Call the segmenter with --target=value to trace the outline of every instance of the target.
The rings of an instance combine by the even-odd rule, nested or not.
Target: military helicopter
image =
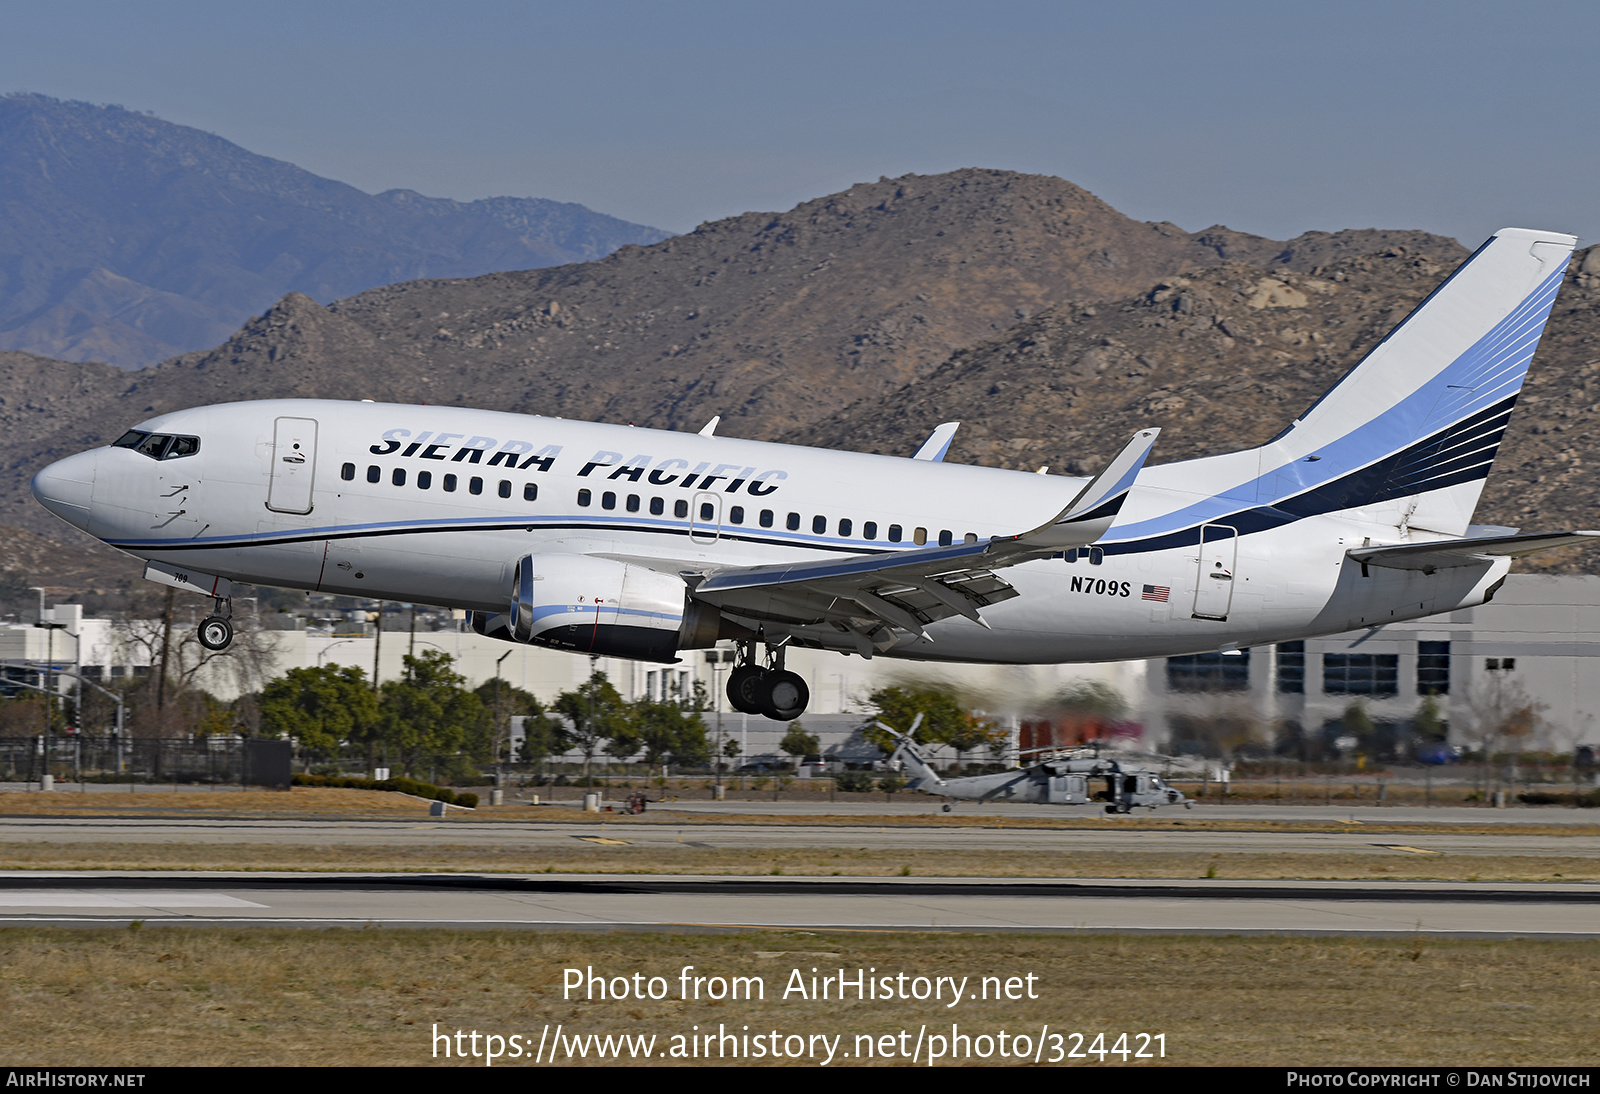
[[[912,777],[908,788],[948,799],[942,809],[950,813],[956,800],[995,801],[1074,805],[1104,802],[1107,814],[1129,814],[1137,806],[1153,810],[1164,805],[1179,805],[1192,809],[1194,802],[1153,772],[1129,767],[1110,758],[1069,758],[1048,760],[1025,768],[977,776],[943,779],[933,770],[913,738],[924,717],[918,713],[909,730],[903,733],[880,721],[875,724],[898,742],[889,764],[901,763]],[[1091,780],[1104,779],[1104,790],[1091,790]]]

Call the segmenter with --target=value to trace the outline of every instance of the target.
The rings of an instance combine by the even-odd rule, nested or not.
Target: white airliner
[[[1009,663],[1086,662],[1222,651],[1422,617],[1488,601],[1515,556],[1599,536],[1586,530],[1530,536],[1469,523],[1576,241],[1569,235],[1508,228],[1496,234],[1317,402],[1266,445],[1228,454],[1145,468],[1157,430],[1143,431],[1093,480],[942,463],[955,423],[942,425],[912,459],[821,450],[717,437],[714,421],[696,435],[451,407],[306,400],[249,401],[164,413],[139,424],[115,443],[52,463],[32,479],[34,497],[67,522],[147,562],[146,577],[215,597],[215,613],[201,624],[201,640],[216,649],[231,641],[230,598],[237,582],[468,608],[478,633],[565,650],[664,662],[727,638],[739,644],[728,696],[737,709],[792,720],[809,701],[802,678],[782,667],[789,645],[934,661]]]

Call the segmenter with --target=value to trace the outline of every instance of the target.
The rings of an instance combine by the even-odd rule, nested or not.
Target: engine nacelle
[[[579,555],[524,555],[514,566],[507,613],[503,614],[473,613],[472,627],[479,634],[573,652],[671,663],[679,649],[708,647],[717,640],[723,627],[718,609],[690,600],[684,579],[637,565]]]

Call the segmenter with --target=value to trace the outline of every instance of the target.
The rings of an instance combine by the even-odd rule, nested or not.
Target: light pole
[[[517,650],[513,648],[501,655],[495,662],[495,686],[496,724],[497,736],[501,722],[505,721],[506,746],[508,750],[511,738],[509,723],[506,719],[501,677],[502,662]],[[498,745],[495,750],[496,766],[496,790],[504,791],[504,769],[500,759],[502,750]]]
[[[54,692],[50,685],[50,679],[53,674],[53,639],[55,631],[65,629],[67,624],[44,619],[43,596],[41,589],[41,601],[40,618],[34,627],[47,630],[47,656],[41,680],[45,690],[45,712],[43,774],[49,774],[51,754],[51,734],[53,718]],[[41,789],[45,785],[41,779]]]

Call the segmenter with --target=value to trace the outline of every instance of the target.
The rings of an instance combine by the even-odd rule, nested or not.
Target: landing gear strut
[[[231,621],[231,599],[215,598],[213,613],[201,622],[198,628],[198,638],[202,646],[210,650],[221,651],[230,646],[234,636],[234,631]]]
[[[726,689],[729,702],[735,709],[747,714],[760,714],[774,720],[789,721],[801,716],[809,702],[809,690],[803,678],[784,668],[784,646],[766,645],[765,666],[756,664],[755,641],[738,643],[738,665],[729,675]]]

